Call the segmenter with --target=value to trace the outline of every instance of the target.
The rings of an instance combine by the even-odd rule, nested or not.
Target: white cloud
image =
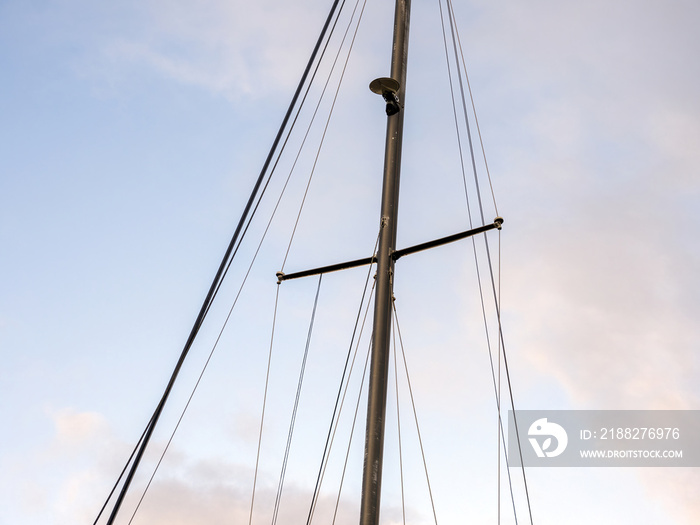
[[[640,470],[639,476],[643,481],[647,488],[649,498],[660,500],[668,510],[670,515],[679,523],[688,524],[698,523],[700,519],[700,503],[697,498],[697,488],[700,483],[700,474],[696,468],[656,468]]]
[[[17,494],[22,514],[38,523],[68,524],[93,522],[132,445],[118,439],[100,414],[64,409],[51,414],[55,431],[53,439],[24,459],[23,474],[26,479],[12,488],[8,494]],[[190,525],[205,523],[247,523],[250,507],[253,472],[248,464],[239,464],[217,457],[194,459],[179,451],[175,445],[170,451],[138,510],[135,523]],[[305,519],[312,491],[291,479],[286,482],[279,518],[282,522]],[[155,441],[150,447],[120,512],[120,516],[129,516],[134,510],[164,443]],[[260,471],[254,516],[254,523],[270,522],[276,489],[276,475]],[[357,522],[358,503],[351,495],[340,501],[338,525]],[[317,519],[327,519],[335,507],[335,496],[323,494],[318,504]],[[20,507],[11,504],[4,512],[18,512]],[[53,473],[46,477],[47,468]]]
[[[144,67],[174,81],[195,86],[236,99],[243,96],[247,98],[286,92],[296,83],[314,42],[322,19],[317,5],[294,5],[282,2],[266,1],[252,3],[240,1],[209,0],[195,4],[183,1],[171,2],[153,0],[140,6],[132,14],[142,20],[139,29],[128,34],[114,34],[102,40],[101,57],[95,57],[95,68],[101,60],[118,70],[136,72],[134,68]]]
[[[666,185],[678,191],[689,192],[696,197],[700,187],[700,179],[697,168],[700,162],[700,112],[697,107],[681,107],[677,105],[670,107],[664,107],[668,103],[660,102],[654,111],[650,113],[647,131],[649,140],[654,146],[661,160],[658,164],[657,169],[658,185]]]
[[[66,409],[50,414],[54,423],[56,432],[56,442],[58,446],[72,447],[84,445],[86,443],[107,431],[108,427],[107,422],[103,416],[97,413],[91,412],[85,412],[79,413],[72,409]]]

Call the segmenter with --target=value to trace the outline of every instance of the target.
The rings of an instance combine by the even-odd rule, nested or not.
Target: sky
[[[11,1],[0,2],[0,281],[0,422],[0,525],[92,523],[163,390],[263,162],[330,5],[330,1],[151,0],[98,3],[79,0]],[[500,263],[502,319],[516,409],[700,410],[700,234],[700,133],[698,3],[678,0],[499,3],[471,0],[454,5],[498,209],[482,182],[487,222],[498,213],[506,219],[502,232],[488,235]],[[370,256],[377,232],[385,119],[382,102],[366,88],[371,79],[388,75],[393,5],[385,0],[369,0],[286,263],[284,258],[325,120],[319,116],[234,311],[187,412],[133,523],[247,523],[275,296],[279,298],[254,524],[269,522],[317,281],[313,278],[276,284],[275,274]],[[498,491],[495,404],[469,240],[398,260],[395,298],[440,523],[497,523]],[[414,0],[409,54],[398,245],[407,246],[468,228],[436,1]],[[700,522],[699,468],[540,468],[527,471],[534,524],[690,524]],[[280,515],[287,522],[305,515],[366,275],[366,268],[323,277]],[[125,509],[133,509],[220,331],[301,142],[298,131],[180,378]],[[399,381],[409,523],[432,523],[404,379]],[[364,418],[362,397],[338,523],[354,523],[358,505]],[[382,524],[401,523],[395,420],[388,424]],[[332,463],[319,505],[319,520],[331,513],[340,462]],[[511,469],[519,523],[528,523],[519,471]],[[501,467],[502,523],[513,523],[504,471]],[[350,395],[341,428],[348,436],[355,399]],[[318,114],[326,115],[331,99],[327,95]],[[360,364],[351,382],[359,388]],[[342,462],[343,442],[333,456]]]

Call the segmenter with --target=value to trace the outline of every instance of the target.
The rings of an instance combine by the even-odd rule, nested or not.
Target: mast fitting
[[[382,77],[374,80],[370,83],[369,87],[372,92],[381,95],[384,99],[386,103],[386,113],[388,117],[399,112],[401,108],[399,99],[397,93],[400,88],[399,82],[392,78]]]

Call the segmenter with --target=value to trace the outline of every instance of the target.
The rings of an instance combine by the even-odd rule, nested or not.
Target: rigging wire
[[[459,84],[465,126],[467,133],[467,142],[469,146],[470,157],[473,175],[481,219],[481,224],[485,224],[485,221],[479,181],[477,174],[477,170],[470,125],[468,115],[461,69],[457,51],[457,47],[455,34],[456,30],[455,23],[451,6],[451,0],[446,0],[449,21],[453,48],[455,55],[456,74]]]
[[[264,194],[272,180],[272,175],[276,170],[298,120],[302,110],[305,104],[323,59],[328,49],[332,36],[335,32],[341,14],[347,0],[343,0],[338,10],[332,27],[310,79],[307,84],[305,92],[301,102],[299,104],[294,118],[291,125],[288,129],[285,139],[277,154],[275,162],[266,181],[262,191],[260,192],[253,210],[250,214],[242,234],[241,239],[228,262],[224,275],[226,275],[241,245],[243,237],[246,234],[259,207],[262,202]],[[272,215],[274,216],[293,172],[314,121],[325,92],[325,88],[319,99],[316,108],[311,118],[304,137],[298,151]],[[223,282],[222,278],[217,288],[217,292]],[[328,80],[332,74],[333,69],[329,73]]]
[[[303,208],[309,189],[313,175],[315,171],[333,113],[350,58],[363,16],[366,4],[365,0],[358,18],[354,33],[349,46],[341,74],[340,75],[331,107],[324,128],[320,143],[319,143],[309,179],[307,183],[298,214],[297,215],[292,233],[282,265],[281,271],[285,270],[284,269],[299,222]],[[341,50],[352,24],[360,0],[357,0],[356,4],[340,45],[331,69],[331,73],[335,69]],[[324,95],[330,81],[330,73],[323,90]]]
[[[494,386],[497,409],[499,433],[498,438],[497,471],[497,504],[498,522],[500,525],[500,481],[501,477],[500,458],[500,449],[501,435],[504,431],[501,418],[500,385],[500,367],[499,365],[498,387],[496,387],[496,376],[493,364],[493,356],[488,327],[482,282],[479,267],[475,239],[471,239],[475,262],[475,266],[481,307],[492,379]],[[462,151],[462,142],[457,113],[446,33],[444,23],[444,16],[441,2],[439,1],[440,14],[445,55],[447,67],[455,127],[457,141],[467,213],[470,227],[473,227],[471,208],[464,164],[464,157]],[[517,513],[508,463],[507,452],[504,450],[509,486],[515,521],[517,525]],[[500,364],[500,341],[498,358]],[[465,119],[469,124],[465,113]],[[472,151],[472,161],[474,166]]]
[[[316,313],[323,274],[319,274],[318,284],[314,301],[312,313],[304,352],[297,387],[287,440],[278,486],[275,502],[273,510],[272,525],[276,524],[278,516],[284,482],[295,424],[301,393],[301,392],[311,339]]]
[[[129,524],[133,520],[165,456],[198,388],[198,387],[228,324],[260,251],[264,241],[268,233],[294,171],[296,160],[288,174],[272,212],[270,217],[239,288],[205,363],[174,428],[167,442],[133,513]],[[319,99],[316,109],[311,119],[304,139],[301,144],[296,158],[298,159],[315,118],[321,99]],[[250,224],[250,221],[247,226],[245,232]]]
[[[269,348],[268,359],[262,407],[259,432],[254,473],[253,488],[250,507],[249,518],[249,525],[251,525],[252,521],[258,474],[262,438],[268,390],[272,356],[273,345],[277,314],[280,287],[278,285],[276,292],[271,333]]]
[[[497,368],[498,372],[498,381],[496,397],[498,401],[498,427],[497,431],[498,449],[497,458],[498,456],[498,472],[501,473],[501,439],[502,425],[501,420],[502,416],[501,407],[501,381],[502,377],[501,368],[501,346],[499,337],[497,350],[498,358]],[[498,236],[498,301],[501,305],[501,260],[501,232],[499,229]],[[501,515],[501,492],[500,475],[498,478],[497,495],[498,523],[500,525]],[[504,455],[506,455],[505,446],[505,441],[503,439]],[[509,480],[509,484],[512,492],[512,485]],[[499,331],[501,329],[499,317]],[[507,470],[509,478],[510,476],[510,472]],[[516,518],[516,525],[517,525],[517,516]]]
[[[496,308],[499,335],[498,340],[498,357],[499,367],[498,382],[494,370],[492,354],[482,286],[476,249],[476,240],[472,239],[482,311],[486,333],[489,358],[496,399],[500,432],[498,439],[499,443],[498,466],[498,484],[500,488],[500,441],[502,436],[505,443],[504,431],[501,415],[500,390],[500,363],[501,351],[506,363],[505,349],[503,343],[500,314],[500,293],[496,291],[488,239],[484,235],[489,272]],[[459,59],[461,55],[464,72],[466,78],[473,111],[476,119],[476,110],[466,71],[466,65],[459,37],[459,33],[454,20],[454,13],[451,0],[446,0],[447,9],[459,85],[473,173],[482,225],[484,221],[484,215],[480,189],[477,174],[473,143],[471,134]],[[460,145],[460,156],[467,208],[470,224],[472,224],[471,211],[466,182],[459,130],[457,123],[456,110],[449,56],[444,26],[444,16],[441,2],[439,2],[448,69],[457,137]],[[505,459],[511,498],[516,524],[517,518],[512,483],[509,470],[507,453],[504,448],[503,453]],[[477,128],[494,204],[497,213],[496,202],[480,131],[477,120]],[[532,524],[532,515],[526,478],[523,466],[522,471],[529,516]],[[507,371],[508,386],[511,397],[511,404],[514,408],[510,378]],[[500,489],[498,495],[498,519],[500,524]],[[500,281],[500,234],[499,236],[499,283]],[[456,50],[458,41],[460,53]],[[518,448],[520,443],[518,437]]]
[[[503,356],[503,360],[511,406],[513,414],[516,439],[521,462],[521,470],[529,517],[531,525],[533,524],[532,510],[524,464],[522,460],[522,450],[517,421],[513,392],[501,322],[500,305],[491,257],[488,239],[484,234],[484,240],[492,291],[498,323],[498,333]],[[469,124],[467,114],[464,91],[456,46],[457,38],[453,35],[458,32],[454,19],[454,14],[451,0],[446,0],[451,29],[453,36],[453,43],[460,82],[460,90],[465,117],[466,125],[469,136],[469,141],[472,163],[474,170],[474,180],[476,186],[482,225],[484,221],[483,206],[479,186]],[[466,66],[462,53],[462,60],[463,66],[466,72]],[[472,96],[472,105],[474,104]]]
[[[115,503],[107,523],[112,525],[118,513],[158,421],[181,368],[228,271],[265,191],[271,179],[272,171],[251,214],[251,209],[273,158],[304,86],[329,28],[337,10],[339,18],[340,12],[337,8],[340,0],[334,0],[323,27],[285,115],[233,235],[200,310],[162,397],[125,465],[124,469],[117,482],[118,484],[127,468],[131,465]],[[96,524],[115,490],[113,487],[95,521]],[[298,106],[297,117],[306,97],[305,94],[302,104]],[[327,43],[319,60],[319,64],[327,47]],[[248,224],[243,228],[247,220]]]
[[[197,389],[222,336],[245,285],[275,216],[310,132],[325,94],[328,84],[333,73],[344,42],[351,24],[351,22],[346,30],[333,64],[330,70],[323,90],[319,97],[317,104],[309,123],[303,139],[300,145],[294,162],[288,174],[270,217],[236,295],[213,346],[184,408],[167,442],[133,513],[129,524],[133,520],[167,452]],[[304,97],[273,167],[271,171],[275,171],[281,157],[282,152],[285,148],[292,130],[298,119],[301,107],[308,97],[311,85],[318,71],[321,61],[319,60],[305,93]],[[325,56],[330,38],[329,38],[321,56]],[[244,230],[244,235],[252,221],[252,215]],[[336,17],[331,34],[335,31],[338,21]],[[262,200],[262,194],[254,209],[256,211]],[[311,180],[312,172],[307,183],[307,193]],[[264,190],[269,184],[272,178],[268,178]],[[345,4],[344,0],[338,13],[341,12]],[[232,258],[226,269],[226,273],[231,265]],[[240,242],[234,252],[234,256],[240,246]],[[350,20],[354,18],[357,5]],[[301,208],[297,220],[301,213]]]
[[[323,139],[317,151],[316,157],[313,168],[311,172],[297,217],[295,224],[282,265],[282,269],[284,268],[294,236],[303,208],[313,175],[320,153],[321,148],[323,144]],[[359,17],[352,41],[350,45],[341,76],[338,85],[330,112],[326,122],[323,135],[324,139],[332,114],[345,71],[346,71],[347,65],[357,33],[366,1],[363,5],[362,12]],[[322,99],[328,86],[329,81],[337,63],[341,51],[349,30],[352,24],[352,20],[357,9],[358,1],[351,17],[350,22],[346,30],[334,62],[320,97],[312,118],[312,122],[314,120],[319,108]],[[304,137],[303,141],[293,165],[291,169],[293,171],[303,147],[305,143],[312,125],[310,124]],[[283,475],[280,481],[280,490],[277,497],[278,498],[276,504],[275,514],[273,518],[273,524],[276,520],[279,506],[279,498],[281,498],[281,487],[283,483]],[[252,516],[253,504],[251,504],[251,520]],[[254,485],[253,492],[255,492],[255,487],[256,483],[254,480]],[[286,462],[286,456],[285,454],[285,464]],[[256,472],[257,470],[257,464],[256,466]],[[256,473],[256,479],[257,477],[257,471]],[[345,2],[343,4],[344,7]],[[287,180],[288,183],[289,178]],[[286,189],[286,182],[285,187]]]
[[[373,280],[363,319],[358,334],[358,327],[370,277],[374,265],[370,263],[363,288],[363,292],[355,321],[346,359],[332,415],[321,461],[307,518],[307,525],[310,525],[320,493],[321,486],[324,478],[335,436],[339,423],[341,413],[344,405],[356,359],[360,342],[365,325],[376,283]],[[378,233],[373,251],[373,258],[376,254],[379,238]],[[348,368],[355,338],[357,342],[352,360]],[[339,489],[336,505],[336,513],[337,511],[340,495]],[[355,424],[353,419],[353,430]],[[350,439],[352,441],[352,431]],[[364,383],[364,374],[362,381]]]
[[[498,323],[498,330],[500,345],[503,355],[503,364],[506,374],[506,378],[512,411],[515,430],[516,440],[520,457],[520,470],[522,474],[525,497],[530,523],[532,525],[533,521],[532,514],[532,506],[530,502],[530,494],[525,473],[525,465],[522,459],[522,447],[515,408],[515,402],[513,394],[513,387],[510,376],[510,372],[501,322],[501,308],[494,276],[493,265],[491,258],[491,252],[489,245],[488,238],[484,235],[484,242],[486,249],[486,254],[491,282],[491,288],[494,298]],[[484,214],[478,182],[475,170],[474,175],[479,201],[479,206],[482,223],[484,219]],[[451,0],[447,0],[449,8],[451,23],[457,32]],[[464,100],[464,89],[460,81],[460,89],[462,96],[462,100]],[[470,148],[472,152],[472,163],[474,163],[473,150],[471,146],[471,135],[470,137]],[[466,72],[466,66],[464,63],[464,56],[462,53],[462,61]],[[472,97],[472,106],[474,101]],[[466,114],[466,104],[464,104],[465,108]]]
[[[417,413],[414,397],[409,374],[406,356],[403,343],[395,300],[392,300],[392,306],[394,317],[394,321],[396,325],[396,331],[398,335],[406,377],[416,428],[424,469],[435,524],[437,525],[438,523],[434,500],[427,465]]]
[[[93,525],[96,525],[102,515],[108,504],[110,500],[116,491],[134,456],[138,447],[142,441],[146,432],[145,428],[135,447],[132,451],[126,463],[116,481],[113,487],[107,497],[97,516],[94,521]]]
[[[129,524],[132,522],[142,503],[169,448],[198,388],[224,332],[232,315],[234,309],[238,301],[262,246],[271,226],[294,170],[294,165],[290,170],[272,212],[265,229],[256,249],[236,295],[209,354],[205,362],[186,403],[170,436],[150,477],[132,514]],[[297,158],[298,159],[316,115],[321,99],[318,104],[309,124],[304,140],[300,146]]]
[[[305,190],[292,233],[284,258],[281,270],[284,269],[304,205],[315,170],[332,115],[333,111],[352,50],[366,2],[358,19],[356,28],[350,45],[347,54],[344,66],[338,83],[333,101],[326,122],[321,142],[318,147],[314,163]],[[352,21],[357,9],[358,1],[356,4],[335,58],[312,118],[312,123],[318,111],[322,99],[328,87],[332,73],[333,73],[349,30],[352,25]],[[288,447],[285,456],[283,471],[280,480],[273,518],[273,524],[276,523],[283,484],[284,476],[289,451]],[[292,167],[292,171],[298,160],[301,149],[305,143],[311,128],[310,124],[304,137],[302,144]],[[251,503],[251,520],[252,518],[253,505]],[[291,442],[292,425],[289,438]],[[256,478],[257,476],[257,461],[256,463]],[[255,492],[255,481],[254,483],[253,492]]]
[[[346,473],[353,439],[362,398],[362,393],[364,384],[367,374],[371,352],[371,339],[368,344],[363,371],[359,387],[347,448],[338,490],[337,492],[333,518],[331,525],[335,525],[336,520]],[[371,297],[374,291],[375,283],[373,283],[369,301],[368,301],[361,329],[362,334],[371,304]],[[358,352],[361,334],[357,342],[355,353],[353,357],[353,366]],[[349,376],[343,396],[343,405],[349,385]],[[337,421],[333,434],[333,439],[339,423]],[[311,515],[307,524],[310,525]],[[328,461],[324,467],[324,474]]]
[[[459,125],[458,117],[453,85],[452,69],[450,63],[450,59],[448,47],[446,29],[445,31],[444,16],[442,6],[442,0],[438,0],[443,40],[448,77],[448,84],[450,88],[451,100],[453,111],[453,115],[455,127],[456,138],[458,145],[458,150],[467,209],[467,213],[470,229],[474,227],[473,225],[471,208],[466,178],[462,141]]]
[[[402,519],[403,525],[406,524],[405,498],[404,482],[402,444],[401,435],[400,404],[399,399],[399,387],[396,344],[396,336],[394,328],[394,323],[392,323],[392,348],[394,368],[395,393],[396,397],[397,427],[399,466],[401,497]],[[396,301],[394,297],[392,301]]]
[[[342,43],[336,55],[332,68],[329,73],[325,84],[309,124],[286,181],[283,190],[286,188],[292,173],[296,165],[302,150],[305,144],[325,93],[342,48]],[[261,420],[260,434],[256,459],[256,464],[253,485],[249,521],[249,525],[251,524],[253,512],[255,495],[257,484],[257,477],[259,465],[259,459],[261,442],[264,419],[264,408],[268,385],[269,371],[270,364],[268,362],[268,370],[266,380],[265,393],[263,403],[263,410]],[[282,264],[283,271],[289,253],[299,219],[301,215],[313,175],[315,171],[316,161],[309,177],[294,227]],[[338,91],[336,91],[334,102],[329,113],[324,130],[324,138],[331,117]],[[317,161],[323,142],[323,140],[317,150],[316,159]],[[279,205],[282,197],[282,193],[275,207],[275,213]],[[276,511],[273,520],[273,524],[276,520]],[[277,300],[276,298],[275,309],[276,316],[276,310]],[[268,230],[271,223],[272,217],[268,226]],[[278,285],[277,297],[279,293],[279,287]],[[339,81],[338,89],[341,86]],[[344,35],[343,42],[346,40]],[[281,491],[278,496],[281,497]],[[346,28],[346,36],[348,30]],[[267,228],[264,233],[267,233]],[[278,506],[278,501],[275,506]],[[345,3],[343,2],[343,8]]]
[[[460,37],[458,29],[455,23],[455,33],[460,52],[462,63],[464,67],[464,75],[469,94],[473,114],[481,149],[488,181],[496,215],[499,215],[489,167],[484,145],[473,95],[466,66]],[[454,20],[454,14],[452,1],[448,0],[447,5]]]

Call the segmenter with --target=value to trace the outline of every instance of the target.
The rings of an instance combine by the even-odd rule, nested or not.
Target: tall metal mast
[[[394,260],[392,256],[396,246],[399,184],[403,131],[403,107],[405,91],[410,11],[410,0],[396,0],[391,71],[391,78],[398,83],[375,81],[371,89],[380,91],[387,101],[387,125],[379,242],[377,258],[377,274],[369,390],[360,521],[360,525],[377,525],[379,521],[388,372],[390,340]]]
[[[410,0],[396,0],[391,71],[391,77],[375,79],[369,86],[372,91],[382,95],[386,102],[387,124],[378,252],[376,256],[288,274],[277,272],[278,282],[336,271],[377,262],[376,295],[375,300],[365,448],[360,517],[360,525],[378,525],[379,521],[389,360],[394,264],[397,259],[403,256],[446,244],[494,229],[500,229],[504,219],[496,217],[494,223],[396,251],[399,183],[403,133],[404,107],[410,12]]]

